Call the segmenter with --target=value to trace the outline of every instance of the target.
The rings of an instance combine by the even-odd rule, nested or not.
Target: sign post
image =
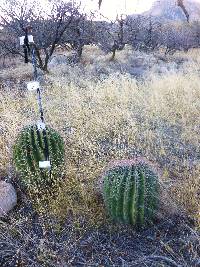
[[[44,118],[44,113],[42,103],[41,91],[40,84],[38,80],[37,62],[35,45],[32,33],[32,27],[29,26],[24,29],[25,33],[25,36],[20,37],[20,45],[23,46],[24,50],[25,58],[25,63],[26,63],[30,62],[28,58],[29,55],[31,55],[31,60],[33,67],[33,81],[29,82],[27,85],[27,89],[30,91],[36,91],[38,104],[40,115],[40,120],[37,125],[38,130],[43,132],[44,141],[45,149],[44,153],[45,155],[45,160],[39,162],[39,168],[44,169],[51,169],[51,164],[49,154],[49,150],[48,145],[46,128]]]

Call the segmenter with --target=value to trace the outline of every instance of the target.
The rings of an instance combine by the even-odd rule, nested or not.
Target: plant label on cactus
[[[39,168],[42,169],[51,169],[51,165],[50,161],[39,161]]]
[[[46,126],[44,122],[40,122],[40,120],[37,124],[38,131],[39,130],[43,130],[47,127]]]
[[[32,81],[27,84],[27,89],[30,91],[35,91],[40,88],[40,83],[36,81]]]

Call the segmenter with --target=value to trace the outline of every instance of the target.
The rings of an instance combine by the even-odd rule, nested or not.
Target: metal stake
[[[40,87],[38,87],[37,90],[37,96],[38,104],[40,115],[41,122],[45,125],[44,117],[44,113],[42,104],[42,100]],[[34,45],[33,43],[31,51],[32,53],[32,63],[34,71],[34,81],[37,81],[38,79],[37,63],[35,49]],[[49,150],[48,146],[47,133],[45,127],[44,127],[42,131],[43,132],[45,148],[45,161],[49,162]]]

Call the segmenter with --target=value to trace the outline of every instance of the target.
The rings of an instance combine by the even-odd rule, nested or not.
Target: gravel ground
[[[103,267],[118,266],[157,267],[161,266],[200,267],[200,234],[192,229],[192,223],[182,217],[170,218],[164,220],[156,223],[150,228],[137,231],[127,226],[126,227],[112,224],[107,222],[99,227],[88,227],[86,219],[79,219],[79,225],[75,224],[73,219],[69,217],[61,226],[57,224],[54,218],[39,216],[34,212],[30,203],[20,208],[17,213],[14,211],[9,218],[5,219],[0,225],[0,266],[3,267],[54,267],[63,267],[74,266],[78,267],[87,266],[94,266]]]

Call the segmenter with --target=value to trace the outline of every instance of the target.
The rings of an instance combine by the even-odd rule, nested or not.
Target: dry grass
[[[200,103],[199,76],[197,72],[191,73],[169,73],[164,76],[159,76],[152,72],[149,79],[139,83],[129,75],[113,74],[106,79],[99,81],[81,73],[81,69],[77,65],[74,69],[63,65],[60,69],[55,67],[45,79],[51,81],[51,85],[46,85],[43,94],[45,113],[47,123],[59,131],[64,138],[66,146],[66,162],[64,186],[57,203],[51,203],[55,209],[60,207],[64,216],[70,210],[90,214],[102,212],[102,207],[98,208],[98,201],[93,201],[94,197],[93,187],[104,166],[112,159],[129,158],[137,156],[143,156],[158,165],[162,172],[162,178],[169,190],[173,195],[173,201],[177,204],[181,204],[192,217],[198,220],[200,211],[199,192],[199,134],[198,119],[200,115]],[[1,94],[0,121],[1,138],[0,143],[1,154],[0,163],[0,171],[5,175],[9,173],[12,168],[12,146],[17,135],[24,125],[37,122],[38,114],[36,96],[30,93],[19,94],[17,88],[10,88],[9,92],[5,91]],[[14,73],[22,74],[31,72],[29,70],[16,69]],[[131,52],[128,50],[116,59],[124,61],[124,55]],[[67,192],[73,188],[73,194],[67,194]],[[96,48],[91,48],[94,54]],[[98,55],[103,56],[98,51]],[[64,201],[66,205],[62,206]]]
[[[133,158],[137,156],[144,157],[155,164],[160,170],[162,189],[161,208],[158,213],[166,224],[163,230],[159,230],[155,224],[155,232],[163,235],[159,242],[156,236],[152,250],[145,249],[145,255],[152,253],[159,247],[159,251],[183,265],[189,262],[192,267],[193,259],[198,261],[199,245],[199,238],[195,231],[190,229],[189,234],[180,237],[182,243],[181,250],[176,251],[177,246],[170,233],[174,231],[176,222],[172,223],[166,218],[172,213],[188,215],[196,222],[196,226],[200,227],[200,202],[199,198],[200,166],[199,150],[200,134],[198,119],[200,117],[199,62],[194,50],[186,56],[178,53],[166,61],[170,64],[174,60],[185,57],[189,59],[178,73],[173,67],[163,75],[157,74],[155,68],[151,68],[147,79],[137,80],[123,70],[127,56],[130,63],[136,58],[136,63],[154,64],[159,61],[152,55],[146,56],[137,52],[133,56],[128,48],[118,54],[114,62],[109,62],[109,56],[104,55],[94,47],[88,47],[84,53],[82,61],[79,65],[72,67],[64,65],[53,67],[48,75],[43,76],[43,101],[46,123],[59,131],[64,138],[66,151],[62,185],[58,189],[57,197],[45,196],[43,200],[36,200],[37,207],[42,214],[38,222],[33,223],[32,215],[23,215],[23,209],[26,209],[27,199],[21,198],[26,205],[12,218],[10,226],[5,237],[6,224],[0,225],[0,249],[2,243],[4,247],[14,246],[9,251],[17,251],[11,260],[17,257],[28,261],[28,266],[62,266],[62,259],[70,266],[77,266],[79,261],[85,261],[86,266],[118,266],[122,264],[126,266],[141,266],[152,263],[151,257],[146,257],[139,249],[137,257],[129,259],[126,255],[127,247],[120,247],[133,237],[128,228],[116,235],[109,228],[101,197],[98,193],[98,178],[106,164],[113,159]],[[25,81],[30,81],[31,66],[20,65],[16,68],[2,71],[0,75],[2,87],[0,97],[0,177],[18,177],[13,169],[12,154],[12,147],[18,134],[24,126],[37,122],[39,118],[35,93],[29,93],[24,88]],[[87,232],[88,227],[99,226],[106,222],[106,229]],[[134,236],[140,246],[144,245],[142,239],[146,241],[147,232],[144,237]],[[102,76],[95,71],[106,67],[108,75]],[[32,230],[30,239],[28,229],[32,227],[38,229],[42,228],[41,233],[45,236],[41,236],[39,230]],[[87,253],[91,246],[95,248],[91,256]],[[129,255],[134,255],[138,248],[133,247]],[[82,234],[87,234],[82,245],[80,241]],[[55,236],[55,232],[61,234],[59,241]],[[184,260],[183,251],[186,255],[191,261]],[[66,227],[65,220],[73,220]],[[8,82],[13,79],[12,87]],[[165,259],[158,257],[155,261]],[[107,254],[105,254],[104,243],[106,247]],[[117,250],[115,255],[112,249]],[[113,71],[117,66],[118,71]],[[0,259],[5,256],[0,254]],[[51,241],[54,235],[55,241]],[[65,256],[61,256],[61,250]],[[121,253],[124,248],[123,257]],[[100,261],[104,258],[105,262]]]

